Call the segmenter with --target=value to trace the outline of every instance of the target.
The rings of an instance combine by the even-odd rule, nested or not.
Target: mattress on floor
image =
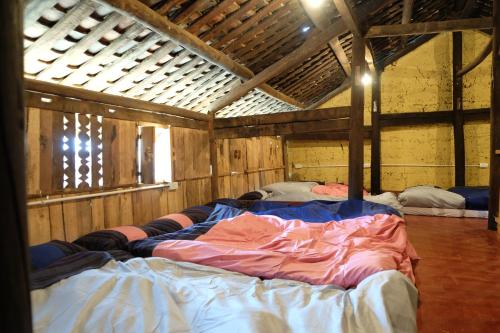
[[[401,210],[404,214],[413,215],[431,216],[454,217],[478,218],[482,218],[484,219],[488,218],[488,211],[467,210],[463,209],[439,208],[410,207],[403,207]]]
[[[316,286],[301,282],[279,279],[267,280],[191,263],[177,262],[161,258],[136,258],[123,263],[112,260],[101,268],[89,270],[61,281],[47,288],[31,291],[34,332],[215,332],[219,333],[274,332],[416,332],[416,312],[418,293],[412,282],[400,272],[393,270],[376,273],[362,281],[356,288],[346,290],[330,285]]]

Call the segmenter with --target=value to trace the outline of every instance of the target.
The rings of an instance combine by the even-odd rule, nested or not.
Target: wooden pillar
[[[362,37],[354,36],[352,44],[352,73],[351,102],[350,128],[349,139],[349,191],[348,195],[349,199],[362,199],[363,195],[363,171],[364,161],[363,157],[364,143],[364,137],[363,133],[364,127],[363,121],[364,105],[364,87],[362,83],[362,77],[365,71],[365,41]]]
[[[494,18],[492,63],[493,67],[492,84],[492,94],[490,118],[491,123],[490,132],[491,137],[490,164],[490,182],[489,205],[489,210],[488,229],[493,230],[497,230],[497,223],[494,218],[499,216],[499,202],[500,180],[500,7],[499,1],[494,1],[493,18]]]
[[[287,151],[287,143],[288,141],[285,135],[283,135],[282,137],[281,135],[282,149],[282,155],[284,170],[284,179],[285,181],[289,181],[290,180],[290,176],[288,160]]]
[[[211,190],[212,200],[218,199],[219,195],[218,186],[218,178],[219,172],[218,174],[217,151],[217,143],[215,137],[214,130],[215,112],[209,112],[208,129],[209,141],[210,153],[211,175]]]
[[[455,166],[455,186],[465,186],[465,159],[464,136],[464,120],[462,100],[463,90],[463,77],[456,74],[462,69],[462,32],[453,32],[453,116],[454,144]]]
[[[5,84],[0,85],[0,157],[0,197],[0,210],[2,214],[2,231],[0,235],[0,246],[2,265],[2,272],[0,280],[2,313],[0,317],[3,332],[31,332],[31,308],[30,304],[26,214],[24,130],[25,119],[23,81],[23,1],[18,0],[0,1],[0,39],[3,45],[0,55],[0,74]]]
[[[371,121],[372,125],[371,146],[371,194],[381,194],[381,159],[380,136],[380,124],[381,102],[381,72],[378,68],[374,74],[372,85],[372,100]]]

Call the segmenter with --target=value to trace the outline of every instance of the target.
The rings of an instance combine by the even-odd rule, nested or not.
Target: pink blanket
[[[186,261],[221,268],[267,279],[278,278],[302,281],[312,284],[331,284],[347,288],[353,287],[370,275],[383,270],[398,270],[414,281],[411,260],[419,259],[408,240],[404,221],[396,215],[383,215],[367,216],[349,220],[335,221],[324,223],[308,223],[298,220],[284,220],[275,216],[257,216],[250,213],[246,213],[232,219],[221,221],[208,232],[193,241],[185,240],[171,240],[160,243],[153,251],[153,256],[163,257],[179,261]]]
[[[313,187],[312,187],[311,191],[316,194],[333,196],[334,197],[347,197],[348,195],[348,185],[335,183],[328,183],[324,185],[317,185]],[[363,196],[367,196],[368,192],[365,190],[363,190]]]

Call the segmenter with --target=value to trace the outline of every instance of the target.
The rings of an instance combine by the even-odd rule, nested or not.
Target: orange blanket
[[[267,279],[278,278],[296,280],[316,284],[332,284],[346,288],[353,287],[372,274],[385,270],[398,270],[414,281],[411,261],[419,258],[408,240],[404,221],[398,216],[381,214],[340,221],[333,221],[325,223],[308,223],[297,220],[284,220],[275,216],[257,216],[250,213],[246,213],[232,219],[221,221],[208,232],[194,240],[169,240],[161,243],[153,250],[153,255],[180,261],[186,261],[221,268]]]

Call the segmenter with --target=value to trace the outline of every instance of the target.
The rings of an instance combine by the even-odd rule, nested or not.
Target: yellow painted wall
[[[289,164],[293,164],[291,179],[295,180],[314,180],[330,182],[348,183],[348,140],[336,141],[308,141],[291,141],[288,143],[287,150]],[[370,163],[371,149],[370,141],[365,139],[364,146],[364,155],[365,163]],[[364,168],[364,188],[370,188],[370,168]],[[302,168],[297,166],[302,164]]]
[[[491,56],[488,56],[480,65],[464,76],[463,81],[464,86],[463,97],[463,103],[464,109],[485,108],[490,108],[491,92]],[[489,163],[490,147],[489,122],[483,121],[468,122],[464,126],[464,130],[466,158],[466,165],[485,163]],[[490,37],[482,33],[467,31],[463,33],[463,61],[464,65],[473,60],[481,51],[488,42]],[[487,185],[489,180],[489,168],[481,169],[472,167],[466,167],[466,180],[468,185]]]
[[[386,68],[382,75],[382,113],[419,112],[427,112],[452,109],[452,33],[446,33],[438,36],[400,59]],[[431,184],[446,188],[452,186],[454,181],[453,129],[451,125],[416,126],[383,128],[381,135],[382,174],[381,185],[384,190],[400,191],[409,186],[421,184]],[[325,141],[321,142],[303,141],[293,141],[289,143],[288,156],[290,164],[297,163],[306,165],[335,165],[348,163],[348,141]],[[489,107],[491,59],[489,59],[464,77],[464,108],[468,109],[485,107]],[[466,164],[489,163],[489,124],[485,122],[466,123],[464,128],[465,136]],[[292,169],[295,177],[302,180],[318,180],[347,182],[347,167],[330,168],[314,168]],[[464,65],[470,62],[483,48],[488,41],[487,36],[479,32],[463,32],[464,46],[463,59]],[[468,185],[487,185],[489,169],[480,169],[476,167],[466,167],[466,181]],[[346,106],[350,105],[350,90],[346,90],[320,107]],[[365,125],[370,125],[371,87],[365,90]],[[365,164],[370,162],[370,143],[365,141]],[[369,188],[369,167],[365,171],[365,186]]]

